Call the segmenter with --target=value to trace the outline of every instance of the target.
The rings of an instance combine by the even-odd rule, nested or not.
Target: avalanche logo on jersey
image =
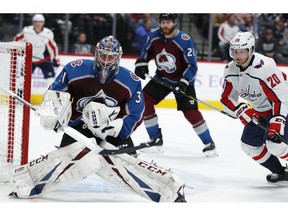
[[[92,96],[84,97],[78,100],[76,104],[76,109],[78,112],[82,112],[83,108],[90,102],[95,100],[96,99],[102,98],[104,100],[104,104],[109,107],[114,107],[118,105],[118,101],[113,98],[106,95],[103,90],[100,90],[96,95]]]
[[[158,67],[159,70],[163,70],[167,72],[168,73],[173,73],[176,69],[176,58],[171,54],[169,52],[168,54],[164,48],[159,55],[158,53],[156,56],[156,63]]]

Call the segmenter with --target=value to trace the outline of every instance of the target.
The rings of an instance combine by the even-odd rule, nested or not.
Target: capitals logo
[[[159,67],[160,70],[163,70],[167,72],[168,73],[173,73],[176,69],[176,58],[171,54],[165,51],[167,50],[163,49],[160,54],[156,55],[156,60],[155,58],[158,67]]]

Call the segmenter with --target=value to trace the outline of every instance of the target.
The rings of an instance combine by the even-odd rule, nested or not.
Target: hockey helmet
[[[177,14],[171,13],[166,13],[164,14],[165,13],[159,15],[159,23],[163,20],[170,20],[170,19],[174,21],[172,22],[175,22],[177,18]]]
[[[45,19],[43,15],[41,14],[35,14],[32,19],[33,22],[38,21],[43,22],[44,24],[45,20]]]
[[[120,59],[123,53],[122,48],[120,43],[117,39],[112,36],[107,36],[97,43],[95,50],[95,58],[94,67],[96,70],[96,79],[102,84],[104,84],[112,80],[115,74],[119,71],[119,67]]]
[[[251,56],[255,50],[255,38],[252,33],[248,32],[240,32],[242,31],[238,32],[234,38],[230,40],[230,46],[229,51],[230,57],[234,59],[234,50],[239,49],[247,49],[249,53],[249,56]]]

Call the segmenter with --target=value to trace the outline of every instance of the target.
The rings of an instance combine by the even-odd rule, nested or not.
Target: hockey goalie
[[[41,126],[49,130],[62,131],[77,141],[73,143],[57,149],[45,155],[30,161],[29,163],[11,170],[10,175],[10,183],[12,190],[11,194],[19,198],[29,198],[38,197],[56,189],[63,185],[80,181],[90,175],[95,174],[110,182],[129,190],[149,200],[156,202],[186,202],[184,195],[184,183],[174,173],[167,169],[157,166],[153,163],[149,163],[134,156],[126,153],[120,154],[100,154],[101,150],[106,149],[118,149],[104,139],[98,143],[96,139],[87,137],[67,125],[71,116],[70,93],[48,90],[36,113],[40,118],[40,122]],[[117,107],[108,107],[103,104],[94,102],[90,102],[83,110],[82,114],[84,125],[96,135],[98,130],[103,130],[115,120],[119,111]]]

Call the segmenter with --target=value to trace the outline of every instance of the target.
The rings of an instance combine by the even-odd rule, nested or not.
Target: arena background
[[[223,81],[223,74],[224,68],[226,64],[221,62],[213,62],[198,61],[198,72],[195,85],[196,89],[197,98],[206,102],[218,108],[222,108],[221,107],[219,100],[220,99]],[[43,95],[48,87],[46,83],[43,78],[41,70],[37,68],[32,75],[32,90],[31,103],[36,105],[40,103],[43,97]],[[60,55],[61,65],[57,70],[57,75],[61,71],[64,65],[76,59],[82,58],[86,58],[93,59],[93,56]],[[173,94],[171,93],[157,106],[160,107],[173,108],[177,106]],[[125,67],[134,72],[134,64],[137,58],[122,57],[120,64]],[[155,64],[152,60],[149,64],[149,74],[153,76],[156,68]],[[211,109],[204,104],[199,103],[199,108],[202,109]],[[279,66],[279,67],[283,72],[288,73],[287,67]],[[142,80],[142,86],[144,87],[149,80],[150,79]]]

